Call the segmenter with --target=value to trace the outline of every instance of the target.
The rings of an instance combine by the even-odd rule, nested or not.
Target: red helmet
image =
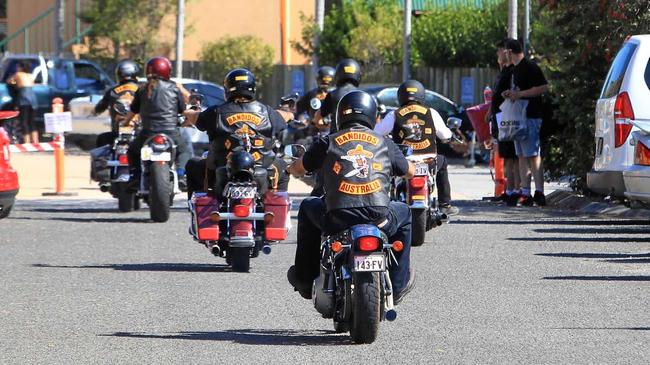
[[[161,78],[166,80],[170,79],[171,70],[172,66],[170,60],[164,57],[153,57],[147,62],[146,67],[146,78]]]

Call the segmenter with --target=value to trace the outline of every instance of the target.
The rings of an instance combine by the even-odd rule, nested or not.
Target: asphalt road
[[[230,273],[223,260],[211,256],[205,248],[193,242],[187,233],[188,214],[179,200],[168,224],[148,222],[148,210],[119,215],[112,200],[21,201],[10,218],[0,221],[0,364],[157,363],[356,363],[648,363],[650,359],[650,228],[647,221],[620,221],[573,216],[557,211],[526,208],[509,209],[477,201],[460,201],[461,213],[451,223],[428,233],[428,244],[413,251],[412,264],[417,273],[417,287],[398,308],[398,320],[382,324],[378,340],[372,345],[351,345],[348,336],[333,333],[331,322],[320,317],[310,304],[291,289],[284,276],[293,259],[295,231],[288,242],[274,246],[272,254],[253,259],[251,273]]]

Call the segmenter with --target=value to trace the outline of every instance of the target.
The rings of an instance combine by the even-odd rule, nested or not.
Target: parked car
[[[646,205],[650,204],[650,120],[642,120],[636,119],[633,123],[639,130],[632,133],[634,148],[634,163],[623,172],[623,176],[625,187],[625,195],[631,202],[633,207],[638,205],[637,202],[643,203]]]
[[[627,39],[613,61],[605,80],[596,108],[595,117],[595,157],[593,168],[587,175],[587,186],[592,192],[621,198],[625,196],[625,184],[622,172],[633,165],[635,153],[632,134],[639,129],[632,124],[636,120],[650,119],[650,84],[650,35],[636,35]]]
[[[18,54],[6,56],[0,63],[0,109],[6,110],[12,108],[13,101],[6,84],[7,79],[15,73],[17,63],[21,61],[27,61],[31,63],[35,84],[34,89],[38,103],[35,116],[36,122],[42,122],[44,113],[51,111],[52,98],[62,97],[66,110],[71,99],[91,95],[102,95],[105,90],[114,85],[114,81],[103,71],[101,67],[91,61],[59,58],[49,58],[39,55],[22,55]]]
[[[5,218],[8,216],[13,206],[19,189],[18,176],[16,170],[14,170],[10,163],[10,153],[9,148],[10,140],[8,135],[2,126],[2,122],[6,119],[14,118],[18,112],[12,112],[4,111],[0,113],[0,219]]]

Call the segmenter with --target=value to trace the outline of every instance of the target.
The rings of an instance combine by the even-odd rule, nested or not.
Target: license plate
[[[428,164],[424,163],[417,163],[416,166],[416,170],[415,175],[418,176],[427,176],[429,173],[429,168]]]
[[[383,271],[386,269],[385,264],[385,258],[383,254],[370,254],[372,255],[358,256],[354,256],[354,271],[359,272],[366,272]]]
[[[171,153],[169,152],[163,152],[159,153],[152,153],[150,156],[150,161],[170,161],[171,159]]]
[[[228,191],[228,197],[232,199],[251,199],[255,197],[256,193],[256,187],[250,186],[243,187],[241,186],[231,186]]]

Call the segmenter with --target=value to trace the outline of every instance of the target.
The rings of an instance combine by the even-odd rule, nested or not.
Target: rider
[[[309,197],[303,200],[299,209],[295,265],[289,268],[288,279],[292,286],[305,298],[310,298],[312,282],[319,275],[321,233],[335,234],[357,224],[374,224],[388,235],[391,242],[398,240],[404,242],[404,250],[396,255],[398,265],[392,266],[390,272],[394,293],[394,300],[396,304],[413,288],[415,281],[414,271],[409,266],[411,231],[411,217],[409,207],[401,202],[391,202],[389,196],[389,182],[391,174],[411,178],[415,171],[414,165],[406,160],[403,154],[392,141],[373,131],[377,116],[377,106],[375,100],[368,93],[358,90],[346,94],[338,104],[337,113],[338,131],[316,141],[302,157],[291,164],[288,170],[291,174],[301,176],[306,172],[322,169],[324,181],[325,197]]]
[[[182,137],[178,126],[179,114],[183,114],[186,109],[186,102],[190,93],[180,85],[170,80],[171,63],[166,57],[153,57],[146,63],[146,71],[147,83],[138,89],[131,105],[131,109],[123,124],[128,125],[137,113],[141,116],[142,130],[129,146],[128,155],[132,178],[132,187],[137,188],[139,184],[141,164],[140,159],[141,148],[146,140],[157,133],[163,133],[170,137],[176,145],[176,157],[179,185],[185,185],[185,171],[184,167],[190,157],[188,146]]]
[[[131,60],[126,59],[119,62],[116,68],[116,78],[120,84],[106,91],[103,97],[96,105],[93,112],[94,115],[98,115],[108,109],[111,120],[111,131],[100,134],[97,138],[96,145],[98,147],[112,144],[119,132],[119,124],[123,121],[124,117],[116,112],[113,107],[117,101],[124,101],[128,106],[133,100],[136,92],[138,88],[137,77],[140,71],[139,66]]]
[[[342,59],[337,65],[335,73],[336,89],[328,93],[323,101],[320,109],[315,113],[314,120],[314,125],[320,129],[326,129],[328,126],[323,123],[323,118],[331,115],[330,134],[334,133],[337,129],[336,117],[336,110],[338,103],[344,95],[353,90],[357,89],[359,85],[361,76],[361,70],[359,65],[354,59]]]
[[[277,109],[278,112],[283,118],[287,123],[295,118],[296,114],[296,103],[299,97],[298,93],[291,93],[280,98],[280,102]]]
[[[225,78],[224,85],[227,102],[217,106],[213,106],[200,113],[190,114],[187,119],[187,124],[195,124],[198,129],[207,132],[210,142],[210,148],[207,159],[194,158],[189,161],[186,167],[188,175],[188,198],[191,198],[193,192],[203,190],[207,169],[211,187],[216,182],[211,179],[224,172],[227,161],[227,157],[234,148],[238,146],[238,140],[235,136],[249,135],[253,147],[261,147],[251,154],[258,164],[271,170],[268,176],[269,180],[269,188],[287,192],[289,177],[286,172],[286,163],[282,160],[275,157],[273,152],[274,138],[286,127],[286,123],[280,114],[271,107],[256,100],[256,83],[254,75],[247,69],[240,68],[229,71]]]
[[[405,144],[411,147],[414,155],[429,154],[436,155],[435,162],[430,163],[430,170],[436,169],[436,182],[440,211],[448,215],[458,214],[458,209],[450,204],[451,198],[451,190],[448,176],[447,163],[445,156],[437,154],[437,146],[436,137],[443,141],[448,140],[452,137],[452,133],[445,124],[440,115],[435,109],[424,107],[425,93],[425,87],[417,80],[407,80],[399,86],[397,93],[400,106],[397,110],[389,112],[376,127],[375,131],[384,135],[392,134],[393,141],[398,144]]]
[[[308,91],[298,101],[296,107],[296,115],[300,115],[307,113],[310,119],[313,119],[316,110],[313,109],[310,104],[311,100],[315,98],[322,102],[325,99],[329,92],[335,75],[335,69],[330,66],[322,66],[318,68],[316,77],[317,87]]]

